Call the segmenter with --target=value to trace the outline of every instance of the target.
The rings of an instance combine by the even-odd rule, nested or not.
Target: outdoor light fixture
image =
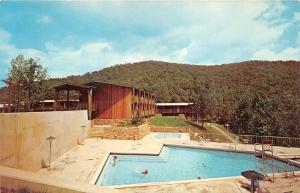
[[[82,130],[82,139],[81,144],[83,144],[84,136],[84,130],[86,126],[84,125],[81,126]]]
[[[225,124],[225,126],[227,130],[227,142],[229,142],[229,132],[228,127],[229,129],[229,124],[227,124],[229,123]]]
[[[49,164],[48,168],[51,168],[51,157],[52,145],[52,141],[56,139],[56,137],[52,136],[50,136],[46,138],[47,141],[48,139],[50,148],[49,151]]]

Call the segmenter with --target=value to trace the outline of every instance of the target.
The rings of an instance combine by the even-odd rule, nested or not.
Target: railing
[[[276,146],[296,147],[300,147],[300,138],[286,137],[268,136],[247,135],[240,135],[239,137],[239,141],[242,143],[246,143],[250,144],[261,143],[263,139],[264,140],[271,140],[273,145]]]
[[[13,112],[11,113],[18,112],[30,112],[35,111],[33,112],[50,111],[59,111],[78,110],[86,110],[88,109],[88,105],[87,102],[70,101],[69,103],[65,102],[58,102],[55,106],[55,103],[36,103],[32,105],[31,109],[29,109],[25,106],[27,105],[21,105],[18,107],[12,105],[9,112],[8,105],[1,106],[0,109],[0,113],[4,113]],[[96,104],[92,104],[92,110],[95,111],[96,109]]]
[[[56,110],[62,110],[60,111],[71,110],[87,110],[88,108],[88,104],[85,102],[75,102],[77,103],[73,103],[67,104],[68,103],[57,104]]]
[[[234,143],[249,144],[253,144],[257,143],[262,144],[260,143],[264,140],[271,140],[273,145],[275,146],[296,147],[300,147],[300,138],[287,137],[267,136],[244,135],[242,135],[236,136],[236,142]],[[189,130],[191,140],[204,140],[214,142],[220,142],[227,143],[229,142],[226,135],[220,134],[210,133],[204,132],[194,131],[194,129],[190,129],[190,132]]]

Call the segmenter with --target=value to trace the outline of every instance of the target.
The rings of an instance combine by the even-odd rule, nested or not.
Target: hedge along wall
[[[79,143],[86,137],[86,133],[89,127],[89,123],[86,110],[82,111],[63,111],[41,112],[11,113],[0,113],[0,164],[9,167],[32,171],[36,171],[40,169],[43,162],[48,164],[49,156],[49,142],[45,139],[50,136],[55,136],[56,138],[52,143],[52,160],[57,158]],[[83,133],[82,125],[86,126]]]

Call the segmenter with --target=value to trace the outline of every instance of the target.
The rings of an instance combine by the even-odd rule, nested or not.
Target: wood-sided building
[[[79,101],[87,104],[87,108],[89,113],[89,117],[93,119],[130,119],[134,117],[134,116],[147,117],[153,116],[155,113],[155,98],[153,94],[132,87],[121,85],[112,84],[103,82],[97,82],[95,81],[84,84],[81,88],[80,86],[74,87],[74,85],[68,84],[61,85],[56,87],[56,92],[59,92],[61,90],[66,90],[69,92],[68,88],[79,91],[80,93]]]
[[[186,117],[190,115],[191,113],[191,109],[192,103],[156,103],[157,113],[157,114],[161,114],[163,116],[172,116],[185,115]]]

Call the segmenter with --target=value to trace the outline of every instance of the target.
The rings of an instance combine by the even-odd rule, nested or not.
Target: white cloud
[[[297,22],[298,21],[300,21],[300,12],[298,12],[294,13],[294,15],[293,20]],[[300,1],[300,0],[299,0],[299,1]]]
[[[285,8],[281,2],[253,1],[226,2],[218,1],[206,1],[197,3],[174,4],[169,9],[170,3],[163,3],[159,6],[167,7],[168,11],[156,11],[153,15],[154,6],[141,6],[137,3],[125,8],[128,4],[124,3],[118,5],[113,12],[109,8],[102,9],[109,4],[102,3],[98,6],[92,5],[93,9],[83,9],[85,5],[73,7],[83,10],[82,15],[88,16],[95,13],[100,17],[107,17],[118,31],[118,26],[126,25],[126,32],[121,41],[100,39],[83,43],[75,47],[72,42],[77,42],[76,33],[61,39],[61,42],[45,42],[45,51],[33,49],[20,49],[9,43],[11,35],[0,29],[0,39],[6,40],[0,42],[0,56],[5,59],[0,60],[0,66],[4,63],[9,64],[9,60],[21,52],[27,57],[37,57],[41,59],[41,63],[46,66],[53,77],[61,77],[74,74],[81,74],[88,71],[98,70],[104,67],[116,64],[149,60],[161,60],[173,62],[205,64],[212,64],[246,60],[253,55],[252,59],[279,60],[299,59],[299,48],[287,48],[279,52],[272,51],[278,46],[277,42],[293,21],[287,22],[281,22],[281,16]],[[51,18],[47,15],[38,17],[37,22],[46,24],[52,22]],[[135,28],[155,31],[154,34],[144,36],[138,33]],[[293,18],[298,19],[300,14],[295,14]],[[300,42],[300,31],[297,40]]]
[[[68,48],[57,46],[49,42],[45,44],[46,52],[41,53],[37,53],[42,63],[46,66],[53,77],[62,77],[70,75],[76,75],[84,73],[84,72],[98,70],[103,68],[109,66],[116,64],[129,63],[143,61],[152,59],[161,60],[171,60],[167,57],[162,57],[156,54],[147,54],[142,52],[134,51],[126,51],[122,52],[115,50],[109,42],[99,41],[89,42],[82,44],[79,48],[75,49],[70,47]]]
[[[297,40],[296,40],[298,45],[300,46],[300,30],[298,33]]]
[[[47,24],[52,22],[52,20],[49,16],[43,15],[45,16],[39,16],[36,21],[38,23]]]
[[[180,58],[184,58],[188,53],[188,52],[187,48],[183,48],[181,49],[177,51],[176,51],[175,55],[176,53],[176,57]]]
[[[253,57],[251,58],[254,60],[300,60],[300,47],[296,48],[287,48],[279,52],[277,52],[270,50],[266,49],[260,50],[254,53]]]
[[[8,32],[0,28],[0,42],[4,43],[9,41],[11,37],[11,34]]]

